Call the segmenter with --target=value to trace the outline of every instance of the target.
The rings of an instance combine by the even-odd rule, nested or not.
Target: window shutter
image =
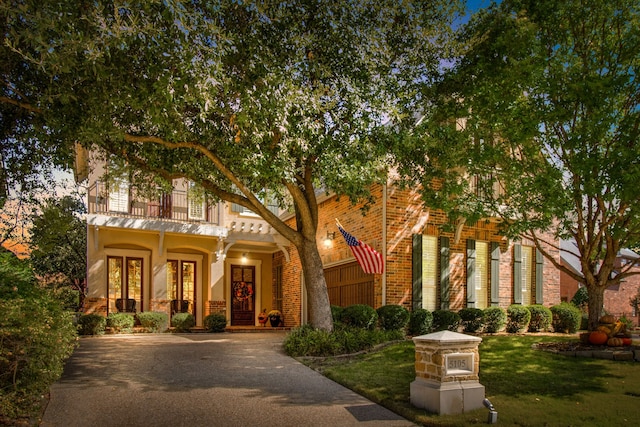
[[[491,284],[490,282],[491,290],[491,306],[498,306],[500,297],[499,291],[500,285],[500,247],[498,243],[492,241],[491,246]]]
[[[421,308],[422,294],[422,235],[418,234],[414,234],[412,237],[412,309],[415,310]]]
[[[244,211],[244,207],[240,205],[235,203],[231,203],[231,210],[232,212],[243,213]]]
[[[475,271],[476,267],[476,244],[475,240],[467,239],[467,282],[467,307],[475,307],[476,299],[476,285],[475,287],[476,279]]]
[[[515,244],[513,248],[513,296],[515,304],[522,304],[522,248],[520,244]]]
[[[441,300],[441,310],[449,310],[450,292],[450,245],[449,238],[444,236],[440,238],[440,278]]]
[[[536,304],[544,304],[543,295],[543,256],[540,250],[536,249],[536,256],[535,277],[536,299]]]

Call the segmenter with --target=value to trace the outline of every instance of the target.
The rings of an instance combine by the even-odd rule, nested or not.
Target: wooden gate
[[[356,261],[352,263],[333,267],[324,270],[325,277],[327,284],[330,302],[333,305],[344,307],[355,304],[365,304],[374,307],[374,275],[364,273],[361,267]]]

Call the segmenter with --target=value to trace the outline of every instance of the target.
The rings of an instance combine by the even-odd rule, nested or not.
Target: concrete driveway
[[[79,347],[67,363],[63,376],[51,389],[51,399],[45,411],[41,425],[45,427],[100,426],[345,426],[407,426],[415,425],[392,412],[333,382],[284,354],[281,348],[284,333],[222,333],[218,334],[154,334],[120,335],[81,338]]]

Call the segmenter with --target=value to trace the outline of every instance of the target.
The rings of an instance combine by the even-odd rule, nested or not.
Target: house
[[[635,324],[640,326],[640,314],[635,307],[631,305],[630,301],[640,293],[640,255],[628,249],[621,249],[617,255],[615,269],[617,270],[632,263],[631,272],[638,273],[625,279],[617,285],[611,286],[604,291],[604,311],[617,317],[625,316]],[[562,264],[577,274],[582,275],[579,261],[575,253],[577,253],[577,248],[574,241],[570,240],[561,240],[561,260]],[[567,274],[562,271],[560,284],[562,301],[571,301],[578,289],[584,285]]]
[[[287,328],[307,323],[306,298],[300,260],[295,248],[254,213],[229,203],[211,203],[186,180],[175,180],[172,192],[149,198],[125,179],[102,181],[106,168],[81,149],[75,165],[79,180],[87,180],[88,290],[84,311],[88,313],[159,311],[168,313],[189,312],[195,316],[197,326],[202,326],[205,315],[224,312],[231,327],[260,327],[258,317],[262,309],[282,311]],[[473,224],[455,224],[452,231],[444,213],[423,206],[418,191],[398,188],[391,180],[386,184],[370,188],[376,202],[364,213],[346,198],[327,196],[320,200],[317,240],[324,267],[331,304],[343,306],[360,303],[378,307],[389,304],[401,304],[409,308],[458,310],[465,307],[509,306],[514,303],[526,305],[537,303],[550,306],[560,302],[560,273],[527,241],[512,241],[499,234],[496,221],[489,219]],[[365,274],[337,229],[335,218],[340,220],[346,230],[382,253],[385,263],[384,274]],[[547,249],[559,258],[557,250]]]

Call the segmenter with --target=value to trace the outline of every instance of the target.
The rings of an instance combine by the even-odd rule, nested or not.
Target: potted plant
[[[268,314],[269,321],[271,326],[275,327],[279,326],[282,322],[282,315],[280,311],[276,310],[271,310]]]

